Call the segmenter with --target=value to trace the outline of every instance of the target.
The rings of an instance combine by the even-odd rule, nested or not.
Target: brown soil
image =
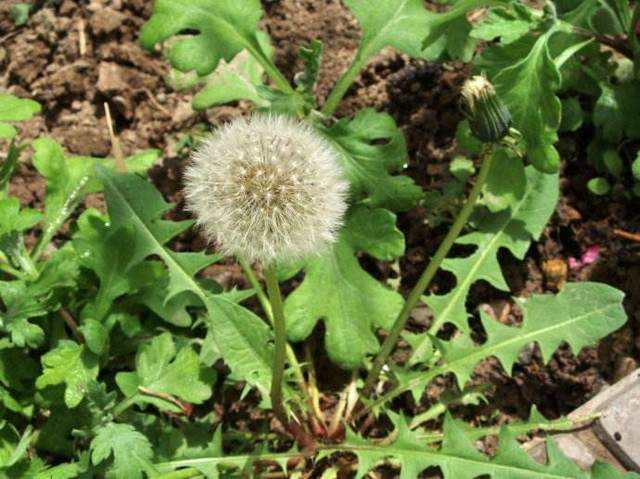
[[[159,53],[144,52],[137,42],[138,30],[150,13],[152,2],[144,0],[107,0],[47,2],[32,15],[26,27],[14,28],[7,11],[16,0],[4,0],[0,5],[0,89],[41,101],[44,114],[23,124],[23,137],[52,136],[73,154],[104,156],[111,152],[103,104],[109,102],[125,155],[147,147],[163,150],[163,163],[153,169],[152,178],[167,198],[180,204],[181,173],[186,153],[176,145],[185,134],[198,128],[210,128],[246,111],[245,105],[219,107],[200,114],[190,108],[191,93],[174,93],[162,81],[169,69]],[[582,156],[585,146],[583,138],[570,136],[562,138],[562,148],[568,161],[563,173],[561,201],[540,242],[532,246],[524,264],[505,254],[502,259],[514,296],[555,290],[554,280],[544,266],[547,261],[579,256],[592,245],[600,245],[600,260],[582,270],[569,273],[568,281],[594,280],[609,283],[625,291],[629,324],[595,348],[588,348],[576,357],[565,348],[558,352],[548,366],[543,366],[536,348],[525,354],[513,377],[508,377],[494,360],[485,361],[478,369],[476,381],[492,385],[489,401],[501,409],[499,421],[526,416],[532,403],[550,418],[567,413],[594,395],[603,385],[625,375],[640,359],[640,331],[637,320],[640,310],[640,260],[638,244],[615,236],[612,230],[640,231],[640,218],[618,191],[610,198],[598,199],[586,191],[586,181],[593,176]],[[454,133],[460,117],[457,105],[458,89],[468,72],[459,65],[440,66],[413,60],[387,49],[371,62],[347,95],[337,114],[348,115],[367,105],[391,113],[407,136],[410,154],[409,175],[426,188],[437,187],[449,178],[446,166],[456,152]],[[301,68],[295,52],[301,45],[316,37],[324,42],[324,61],[317,92],[321,101],[353,57],[360,34],[356,22],[338,0],[262,0],[267,14],[262,24],[274,40],[277,64],[290,79]],[[401,263],[402,291],[409,290],[446,229],[423,227],[427,211],[419,208],[400,217],[400,224],[407,237],[407,254]],[[24,204],[41,205],[44,183],[26,162],[11,183],[11,190]],[[469,301],[470,310],[487,303],[499,314],[509,297],[484,285],[476,285]],[[239,269],[230,264],[211,267],[206,273],[230,285],[244,282]],[[178,249],[205,247],[205,241],[194,232],[181,237]],[[470,419],[479,421],[489,410],[488,406],[460,410]],[[365,262],[377,275],[389,271],[388,265]],[[417,407],[405,396],[394,404],[409,409]],[[443,274],[434,287],[446,288],[448,278]],[[85,37],[84,54],[80,54],[81,37]],[[511,311],[507,316],[515,322],[517,315]],[[177,209],[175,217],[187,216]],[[441,389],[435,386],[428,397]]]

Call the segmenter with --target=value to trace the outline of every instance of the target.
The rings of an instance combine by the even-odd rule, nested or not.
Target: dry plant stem
[[[274,320],[272,308],[269,299],[265,293],[260,282],[256,276],[254,271],[250,264],[242,258],[238,258],[239,263],[243,269],[245,275],[250,284],[254,289],[263,310],[269,321],[273,326]],[[295,353],[288,343],[286,347],[287,360],[292,367],[299,386],[304,396],[308,398],[308,388],[304,378],[303,372]]]
[[[105,101],[104,107],[108,130],[112,147],[112,151],[115,158],[115,168],[118,173],[126,173],[127,170],[119,140],[115,134],[109,105]]]
[[[274,325],[275,347],[270,396],[274,413],[277,419],[281,422],[284,427],[288,426],[287,414],[283,403],[282,382],[283,384],[287,342],[286,337],[286,328],[283,303],[275,268],[273,266],[265,267],[264,273],[268,294],[273,313]]]
[[[474,208],[490,169],[492,158],[493,146],[489,144],[484,147],[482,154],[482,166],[467,200],[458,215],[445,238],[409,295],[401,311],[374,362],[365,382],[362,393],[366,398],[370,395],[388,358],[396,344],[411,312],[422,296],[467,222]]]
[[[58,312],[60,316],[67,325],[71,331],[74,338],[77,342],[81,343],[85,343],[84,337],[80,331],[78,327],[77,323],[71,314],[64,308],[60,308]]]

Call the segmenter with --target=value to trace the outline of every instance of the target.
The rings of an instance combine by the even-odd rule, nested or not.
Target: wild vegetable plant
[[[523,318],[519,326],[506,326],[483,311],[467,310],[470,287],[483,280],[499,291],[510,292],[497,255],[504,248],[521,261],[553,214],[559,195],[558,129],[573,117],[556,94],[570,91],[591,74],[579,55],[597,59],[595,74],[605,75],[612,59],[599,48],[600,43],[628,52],[635,62],[637,17],[617,1],[550,2],[540,11],[509,0],[459,0],[442,14],[425,10],[422,0],[343,0],[363,29],[359,52],[321,105],[313,92],[322,58],[322,44],[315,40],[299,51],[305,67],[291,82],[276,68],[268,35],[256,27],[263,13],[258,0],[156,0],[153,15],[141,32],[141,43],[150,50],[162,42],[174,70],[168,79],[172,84],[199,88],[193,104],[198,110],[241,99],[256,105],[254,115],[215,130],[196,148],[185,170],[184,194],[195,221],[170,221],[166,215],[173,208],[143,174],[157,158],[157,151],[141,152],[125,161],[127,173],[117,172],[111,159],[69,157],[52,139],[34,140],[31,162],[48,183],[43,211],[24,208],[6,189],[22,149],[11,142],[0,172],[0,292],[2,436],[0,466],[7,477],[106,477],[121,478],[256,477],[280,469],[289,476],[313,467],[339,468],[334,458],[347,456],[358,478],[384,463],[396,468],[401,478],[417,478],[427,468],[437,468],[445,478],[632,478],[600,463],[587,472],[579,469],[549,439],[547,464],[536,463],[518,445],[522,433],[575,428],[576,420],[546,420],[534,408],[528,420],[499,427],[472,427],[448,412],[448,406],[483,401],[483,389],[470,381],[478,363],[495,356],[509,374],[523,349],[536,343],[545,364],[564,342],[576,353],[622,326],[626,320],[620,291],[601,283],[569,283],[557,294],[537,294],[516,300]],[[481,166],[443,241],[407,297],[372,275],[359,261],[365,254],[379,261],[394,261],[405,255],[405,240],[395,217],[425,202],[425,192],[402,172],[408,159],[404,137],[390,115],[367,108],[348,118],[335,118],[336,108],[370,58],[388,46],[416,59],[473,61],[479,70],[460,92],[465,118],[458,131],[461,145]],[[451,391],[414,416],[393,407],[391,399],[407,392],[419,400],[430,383],[443,375],[453,379]],[[338,397],[316,381],[320,360],[311,353],[321,324],[323,356],[352,376]],[[199,272],[225,256],[239,264],[252,288],[227,290]],[[16,130],[6,122],[22,120],[37,112],[36,104],[4,95],[0,102],[0,132],[13,138]],[[175,239],[196,222],[216,253],[175,250]],[[634,137],[627,121],[635,112],[620,104],[605,111],[623,127],[616,140],[598,129],[597,138],[615,142]],[[243,431],[221,406],[241,398],[250,404],[255,423]],[[413,334],[404,327],[417,303],[424,302],[434,315],[428,330]],[[438,269],[453,273],[456,287],[440,295],[426,293]],[[490,458],[476,449],[475,440],[497,434],[499,451]],[[80,208],[87,193],[103,193],[107,211]],[[391,354],[401,338],[411,349],[400,363]],[[626,84],[608,84],[609,89],[638,101]],[[367,426],[379,419],[385,438],[371,438]],[[453,244],[470,246],[467,256],[450,256]],[[333,407],[322,407],[320,395],[335,398]],[[467,15],[482,9],[481,20],[470,23]],[[592,120],[599,129],[607,125],[594,113]],[[481,330],[484,340],[478,344],[471,335]]]

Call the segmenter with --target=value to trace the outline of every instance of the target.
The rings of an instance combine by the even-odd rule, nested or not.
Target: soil
[[[214,127],[249,110],[243,103],[196,112],[189,107],[193,92],[174,92],[163,81],[169,69],[159,52],[145,52],[137,42],[139,28],[150,15],[152,2],[145,0],[40,1],[26,26],[16,29],[7,13],[16,0],[4,0],[0,5],[0,90],[35,99],[43,104],[43,114],[21,125],[24,139],[50,135],[75,155],[107,156],[111,149],[103,105],[108,102],[125,155],[147,148],[161,149],[163,161],[152,170],[151,177],[167,199],[179,204],[172,214],[176,219],[188,217],[181,207],[181,173],[187,155],[179,142],[189,133]],[[527,350],[510,378],[494,360],[487,360],[478,367],[475,382],[490,385],[489,406],[463,407],[456,412],[479,424],[496,405],[501,413],[490,421],[503,422],[516,417],[526,417],[532,404],[550,418],[570,412],[604,387],[634,369],[640,359],[640,254],[640,245],[616,235],[613,230],[640,231],[640,216],[619,190],[603,200],[588,193],[585,182],[594,175],[584,159],[585,135],[564,135],[560,143],[565,161],[561,183],[562,196],[553,219],[522,263],[504,253],[501,260],[514,296],[558,290],[563,281],[601,281],[626,291],[625,306],[630,319],[629,324],[594,348],[586,348],[577,357],[563,347],[545,367],[536,348]],[[469,72],[459,64],[438,65],[412,60],[391,50],[384,50],[370,63],[347,94],[337,114],[347,116],[366,106],[389,112],[406,134],[410,158],[407,172],[424,188],[436,188],[449,180],[448,163],[457,152],[454,129],[461,118],[457,103],[459,88]],[[321,101],[354,56],[360,34],[357,23],[338,0],[262,0],[266,14],[261,26],[272,36],[278,65],[290,80],[301,67],[296,54],[300,46],[316,37],[324,42],[324,59],[316,94]],[[446,231],[446,227],[423,225],[428,212],[421,207],[399,217],[399,223],[407,238],[407,254],[400,264],[401,291],[408,292]],[[518,322],[518,312],[510,307],[509,296],[480,283],[474,287],[468,305],[470,311],[484,306],[506,321]],[[28,162],[23,162],[9,188],[25,205],[42,206],[44,183]],[[230,263],[213,266],[204,272],[226,285],[245,285],[240,269]],[[599,246],[599,260],[576,271],[566,267],[569,257],[579,257],[592,246]],[[443,383],[434,385],[419,406],[405,395],[394,402],[397,407],[418,412],[443,389]],[[194,231],[181,237],[175,248],[201,250],[207,242]],[[393,275],[390,265],[365,259],[362,263],[378,277]],[[450,278],[440,274],[433,287],[442,291],[450,285]],[[424,327],[425,310],[415,311],[412,327]]]

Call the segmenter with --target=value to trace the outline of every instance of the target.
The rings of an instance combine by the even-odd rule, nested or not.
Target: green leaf
[[[79,257],[80,264],[84,267],[94,271],[100,280],[99,287],[94,300],[83,311],[83,317],[89,317],[101,321],[108,314],[115,299],[137,288],[135,276],[129,271],[135,249],[136,238],[130,228],[122,228],[115,230],[94,212],[86,211],[77,222],[79,230],[74,237],[72,244]]]
[[[177,351],[170,333],[165,333],[156,337],[150,342],[139,347],[136,357],[136,372],[130,373],[125,372],[116,374],[116,382],[126,397],[136,397],[136,402],[153,404],[161,409],[180,413],[178,406],[165,400],[140,393],[139,388],[143,387],[155,392],[172,395],[191,403],[200,404],[207,400],[211,395],[211,386],[215,381],[213,370],[201,367],[199,363],[198,354],[189,346],[185,346]]]
[[[113,168],[116,160],[85,157],[66,157],[61,147],[54,140],[46,138],[34,140],[33,145],[35,152],[32,161],[37,170],[45,177],[47,184],[44,217],[43,233],[36,250],[38,255],[45,247],[51,239],[88,193],[101,191],[101,186],[94,174],[94,166],[100,164]],[[147,150],[126,159],[125,161],[131,172],[144,172],[153,165],[160,153],[156,150]]]
[[[38,347],[44,339],[44,332],[41,327],[28,321],[29,319],[43,316],[60,308],[61,293],[67,289],[75,286],[75,281],[78,274],[78,268],[76,256],[69,248],[63,248],[56,253],[44,266],[37,280],[30,282],[21,281],[0,282],[0,297],[3,301],[6,309],[0,313],[0,328],[11,334],[12,341],[19,346]]]
[[[301,285],[285,300],[285,312],[289,339],[299,342],[309,336],[319,319],[323,319],[326,327],[325,345],[330,358],[344,368],[358,368],[367,354],[376,352],[380,347],[375,333],[376,328],[389,328],[397,316],[403,304],[402,297],[396,292],[381,284],[362,269],[355,255],[357,251],[364,251],[380,259],[390,259],[403,253],[404,241],[402,234],[395,226],[395,215],[385,210],[370,210],[358,207],[349,218],[337,243],[327,252],[319,257],[310,259],[305,266],[305,277]],[[377,235],[373,242],[372,231]]]
[[[264,71],[258,62],[245,50],[238,54],[229,62],[222,60],[214,71],[198,80],[198,83],[204,83],[204,87],[193,99],[192,104],[195,110],[204,110],[210,107],[240,100],[249,100],[259,107],[269,106],[269,101],[262,95],[262,91],[259,87],[264,85],[263,76]],[[273,48],[267,35],[262,32],[257,32],[258,41],[268,58],[273,58]]]
[[[109,331],[106,326],[96,319],[86,319],[79,328],[85,340],[87,348],[93,353],[99,356],[105,353],[109,338]]]
[[[175,253],[163,247],[168,240],[188,227],[192,222],[174,223],[160,219],[161,215],[170,208],[161,195],[148,181],[136,175],[116,175],[102,168],[98,173],[104,185],[109,214],[114,228],[131,226],[138,237],[133,257],[140,261],[151,255],[159,257],[167,266],[170,280],[164,300],[168,301],[182,292],[190,291],[205,305],[209,314],[207,320],[208,329],[207,337],[214,343],[231,370],[233,378],[246,381],[253,386],[258,387],[263,394],[267,395],[270,387],[273,348],[270,344],[272,333],[269,327],[252,312],[230,301],[225,296],[209,294],[192,276],[203,267],[211,263],[216,258],[199,253]]]
[[[618,143],[625,136],[634,139],[640,139],[640,99],[637,93],[640,86],[640,82],[636,81],[614,86],[601,84],[601,94],[597,101],[594,109],[593,118],[594,123],[601,131],[604,139],[612,143]]]
[[[560,128],[560,131],[564,131],[575,132],[581,127],[584,121],[585,114],[577,97],[571,97],[562,100],[562,116]]]
[[[561,15],[561,19],[577,27],[589,29],[598,34],[609,35],[622,35],[628,32],[631,19],[628,1],[622,0],[584,0],[575,6],[575,8]]]
[[[446,414],[443,427],[443,439],[441,447],[437,449],[423,443],[419,434],[409,430],[403,418],[392,416],[396,427],[392,438],[377,444],[358,437],[349,431],[345,442],[340,447],[324,450],[323,456],[336,452],[353,452],[358,458],[358,467],[355,478],[361,479],[376,465],[393,463],[400,466],[400,479],[413,479],[420,476],[421,472],[430,467],[438,467],[444,479],[470,479],[488,476],[492,479],[538,479],[542,478],[565,479],[627,479],[638,478],[636,473],[622,473],[612,468],[597,464],[591,472],[581,470],[572,461],[561,454],[553,440],[547,440],[548,460],[547,464],[540,464],[530,457],[517,441],[518,434],[510,430],[508,426],[502,428],[499,435],[499,449],[493,458],[488,457],[478,451],[469,437],[469,427]]]
[[[556,160],[557,152],[553,149],[561,119],[561,103],[555,93],[559,89],[560,75],[555,63],[549,54],[548,41],[554,30],[550,30],[538,38],[527,55],[502,69],[492,80],[498,93],[511,112],[514,126],[522,133],[529,159],[539,169],[546,172],[557,171]],[[498,47],[504,49],[512,47],[510,45]]]
[[[640,181],[640,151],[639,151],[636,156],[636,157],[633,162],[631,167],[632,173],[633,176],[636,181]]]
[[[175,42],[171,45],[168,55],[171,64],[180,71],[194,70],[201,76],[208,74],[216,68],[220,60],[231,61],[241,50],[246,49],[254,56],[259,55],[264,56],[257,38],[257,23],[263,14],[259,0],[245,0],[241,2],[222,0],[156,0],[152,17],[142,28],[140,37],[143,47],[151,50],[158,43],[168,39],[184,30],[197,30],[198,34]]]
[[[470,34],[474,38],[486,41],[491,41],[499,39],[502,44],[508,44],[512,43],[528,33],[535,25],[536,21],[535,17],[527,7],[517,2],[515,2],[507,7],[492,8],[488,12],[485,19],[474,26]]]
[[[506,371],[510,373],[522,349],[529,344],[535,342],[540,348],[543,362],[547,363],[561,343],[566,341],[571,347],[574,353],[578,354],[583,347],[590,345],[621,327],[627,319],[622,303],[624,294],[616,289],[605,284],[583,282],[567,284],[558,295],[535,295],[518,303],[524,315],[521,327],[506,326],[481,312],[481,321],[487,335],[487,340],[481,345],[474,344],[469,335],[458,336],[450,342],[438,341],[442,354],[443,366],[437,368],[439,372],[454,372],[460,387],[464,387],[478,363],[489,356],[496,356]]]
[[[385,113],[379,113],[371,108],[361,110],[353,119],[342,119],[324,132],[341,154],[343,167],[351,186],[351,194],[358,199],[364,198],[373,207],[385,207],[395,211],[405,211],[414,206],[422,197],[422,190],[408,176],[392,176],[391,172],[397,172],[404,168],[407,161],[406,143],[402,133],[391,116]]]
[[[44,368],[42,375],[36,379],[36,388],[43,389],[48,386],[60,384],[66,384],[64,397],[67,407],[74,408],[79,405],[86,393],[89,382],[96,379],[98,375],[98,364],[97,357],[83,346],[72,341],[64,340],[59,342],[58,346],[42,356],[41,360]]]
[[[422,298],[435,314],[435,321],[431,331],[435,333],[444,323],[452,323],[464,333],[469,334],[468,315],[465,304],[471,286],[478,281],[484,280],[499,290],[509,291],[498,260],[498,253],[501,248],[506,248],[518,259],[523,260],[532,239],[537,239],[554,211],[559,195],[558,176],[538,172],[532,167],[526,167],[527,182],[524,194],[509,210],[496,214],[485,214],[478,219],[478,230],[458,238],[456,243],[475,246],[475,251],[469,256],[461,258],[448,258],[443,261],[441,268],[454,274],[456,278],[456,287],[447,294],[426,296]],[[414,365],[423,356],[428,357],[431,342],[426,334],[424,341],[415,349],[411,361]]]
[[[522,160],[506,149],[501,148],[494,151],[491,167],[485,184],[483,188],[483,202],[491,212],[498,212],[506,209],[516,204],[523,197],[526,187],[526,180],[525,169]]]
[[[27,276],[32,277],[38,276],[35,266],[29,257],[24,245],[22,232],[31,228],[37,224],[41,219],[41,215],[38,211],[26,208],[21,210],[19,200],[14,197],[9,197],[5,198],[0,198],[0,258],[4,255],[13,265],[24,272]]]
[[[428,27],[433,15],[424,8],[423,3],[419,0],[378,0],[375,4],[366,0],[345,0],[346,6],[351,10],[358,21],[363,32],[359,50],[358,56],[365,59],[373,55],[385,47],[390,46],[413,57],[420,57],[422,52],[422,41],[424,37],[424,32]]]
[[[19,98],[13,95],[4,93],[0,93],[0,138],[13,138],[16,134],[15,128],[4,122],[17,122],[26,120],[32,118],[36,113],[40,112],[40,104],[32,100]]]
[[[609,182],[606,178],[602,177],[596,177],[588,181],[587,186],[588,190],[595,195],[600,196],[607,195],[611,190],[611,186]]]
[[[29,15],[32,5],[29,3],[17,3],[12,5],[9,11],[10,16],[12,20],[16,26],[21,26],[25,25],[28,21]]]
[[[91,443],[91,460],[94,465],[99,465],[113,456],[112,464],[108,468],[107,478],[120,479],[143,479],[141,461],[150,461],[153,455],[152,447],[148,439],[129,424],[121,424],[109,423],[98,429]]]

